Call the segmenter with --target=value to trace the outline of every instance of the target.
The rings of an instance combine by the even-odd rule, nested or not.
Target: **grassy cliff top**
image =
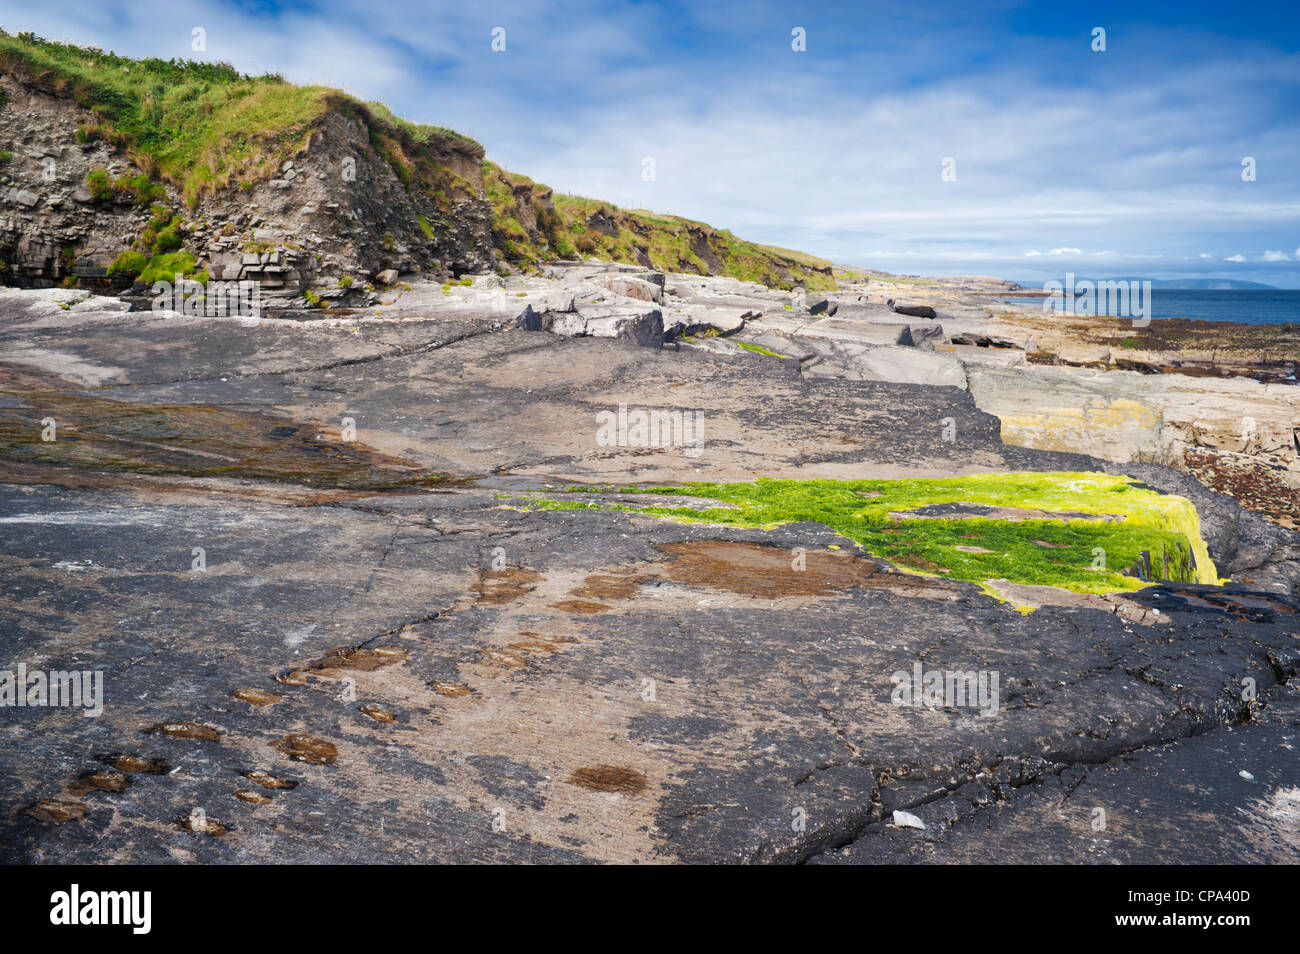
[[[641,264],[661,271],[719,275],[785,288],[802,285],[813,291],[837,288],[836,279],[859,277],[827,261],[804,253],[746,241],[725,230],[695,220],[638,209],[624,209],[604,201],[554,192],[550,188],[485,161],[483,165],[486,193],[493,206],[493,234],[504,259],[523,268],[545,259],[574,259],[587,256],[609,261]]]
[[[483,189],[493,208],[493,239],[503,259],[526,270],[545,260],[587,257],[642,265],[666,271],[722,275],[788,288],[800,283],[812,290],[835,288],[837,278],[861,277],[805,253],[744,241],[728,231],[677,216],[621,208],[598,200],[560,194],[484,160],[481,144],[450,129],[407,122],[380,103],[365,103],[334,88],[292,85],[277,75],[247,76],[228,64],[152,58],[133,59],[96,49],[49,41],[29,33],[9,34],[0,29],[0,72],[11,73],[36,89],[73,100],[94,117],[76,132],[80,140],[104,139],[123,149],[148,175],[174,184],[192,208],[203,195],[234,185],[247,185],[276,176],[283,161],[302,147],[328,114],[340,112],[368,127],[370,143],[407,187],[439,197],[448,191],[443,163],[449,152],[481,164]],[[454,177],[456,194],[478,193],[479,184]],[[450,202],[438,203],[449,214]]]
[[[435,139],[481,158],[481,145],[453,131],[405,122],[379,104],[368,104],[326,86],[294,86],[276,75],[249,76],[226,64],[151,58],[138,60],[95,49],[44,40],[29,33],[12,35],[0,31],[0,69],[52,94],[69,97],[96,116],[96,122],[78,129],[79,139],[105,138],[126,149],[139,166],[176,184],[190,203],[201,194],[239,181],[254,181],[272,176],[285,157],[297,150],[328,112],[343,110],[411,144],[429,144]]]

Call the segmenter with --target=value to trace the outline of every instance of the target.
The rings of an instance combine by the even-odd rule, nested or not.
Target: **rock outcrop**
[[[182,218],[177,231],[194,258],[192,270],[216,279],[259,281],[266,307],[285,306],[315,286],[361,295],[365,283],[381,274],[421,272],[447,277],[490,269],[497,260],[490,232],[491,210],[481,191],[481,146],[457,136],[418,144],[435,168],[445,170],[446,190],[424,195],[405,186],[395,171],[403,160],[400,149],[383,154],[370,143],[382,123],[363,111],[343,108],[327,112],[272,178],[227,186],[187,207],[176,185],[158,180],[144,202],[127,190],[96,200],[85,185],[94,169],[117,181],[149,177],[124,148],[100,137],[78,142],[77,130],[90,128],[96,117],[72,100],[11,74],[1,79],[0,140],[12,154],[0,169],[0,262],[10,283],[37,287],[79,281],[91,287],[126,289],[131,277],[106,275],[116,258],[136,247],[158,204],[173,210]]]
[[[1000,424],[963,389],[802,374],[802,360],[743,349],[790,295],[769,291],[750,303],[765,313],[728,338],[727,353],[516,330],[507,316],[553,314],[598,285],[488,276],[463,287],[416,283],[380,308],[253,322],[124,309],[121,302],[63,289],[0,291],[0,554],[4,566],[0,629],[15,665],[105,673],[101,717],[67,707],[7,708],[0,753],[0,840],[11,863],[527,862],[1296,862],[1300,855],[1287,794],[1300,787],[1300,763],[1284,754],[1295,733],[1297,537],[1167,467],[1017,447],[999,438]],[[591,507],[569,487],[627,488],[702,481],[891,479],[1109,469],[1193,501],[1224,587],[1165,581],[1106,598],[1004,581],[960,582],[932,564],[907,573],[813,521],[748,528]],[[602,420],[624,407],[691,418],[695,441],[656,443],[602,439]],[[916,668],[998,681],[980,709],[969,698],[899,695]],[[613,498],[636,509],[712,502],[638,493]],[[648,309],[651,303],[610,295],[598,309]],[[772,330],[795,346],[825,339]]]

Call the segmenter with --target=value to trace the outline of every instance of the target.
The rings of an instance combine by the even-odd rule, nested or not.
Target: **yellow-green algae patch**
[[[735,483],[694,482],[679,486],[602,488],[570,487],[563,494],[642,493],[718,501],[727,507],[636,506],[550,497],[532,500],[531,506],[544,509],[617,509],[691,522],[766,528],[796,522],[819,522],[908,571],[981,583],[990,579],[1007,579],[1017,583],[1056,586],[1085,594],[1135,590],[1147,584],[1136,575],[1138,566],[1149,565],[1152,577],[1212,584],[1220,582],[1206,545],[1195,508],[1186,498],[1160,493],[1123,476],[1086,472],[1020,473],[898,480],[763,480]],[[906,512],[944,504],[962,504],[1045,512],[1046,518],[1014,519],[975,517],[945,519],[943,514],[911,518]]]

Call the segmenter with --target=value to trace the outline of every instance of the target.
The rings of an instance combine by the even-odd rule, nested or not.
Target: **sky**
[[[1079,277],[1227,277],[1300,289],[1300,3],[1131,0],[1125,3],[914,0],[807,3],[724,0],[697,3],[618,0],[399,2],[392,0],[143,0],[0,2],[0,25],[126,54],[225,61],[248,73],[278,72],[293,82],[323,84],[386,103],[407,119],[454,128],[481,141],[493,161],[561,190],[704,221],[748,239],[802,250],[840,262],[909,274],[985,274],[1028,282]],[[194,50],[194,29],[203,30],[204,50]]]

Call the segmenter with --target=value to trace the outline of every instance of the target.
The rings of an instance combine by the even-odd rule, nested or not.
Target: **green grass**
[[[205,192],[236,183],[261,181],[276,175],[282,162],[305,144],[308,137],[329,111],[342,111],[365,122],[418,180],[435,179],[447,187],[451,174],[438,175],[439,164],[430,157],[432,147],[449,143],[481,158],[482,146],[456,132],[399,121],[385,107],[364,103],[329,87],[291,85],[277,75],[249,76],[226,64],[152,58],[136,60],[95,49],[48,41],[28,33],[0,34],[0,71],[17,73],[48,92],[73,98],[96,117],[98,125],[79,128],[80,140],[105,139],[127,150],[141,169],[175,183],[191,206]]]
[[[798,252],[747,242],[727,231],[685,218],[620,208],[610,203],[573,195],[557,194],[545,186],[486,161],[483,165],[486,194],[493,207],[493,234],[506,260],[527,269],[546,259],[587,257],[610,261],[645,265],[663,271],[721,275],[787,289],[800,283],[810,290],[828,290],[837,286],[830,262]],[[537,224],[532,229],[523,224],[530,219]]]
[[[405,121],[381,104],[365,102],[324,86],[296,86],[277,75],[246,76],[227,64],[152,58],[136,60],[95,49],[48,41],[29,33],[9,34],[0,29],[0,72],[13,73],[43,91],[75,100],[89,115],[79,118],[75,136],[82,143],[105,141],[125,151],[145,175],[112,181],[103,169],[93,172],[87,186],[100,202],[128,193],[143,207],[162,197],[160,181],[173,184],[190,210],[206,195],[231,187],[250,192],[257,183],[279,175],[283,162],[303,149],[328,115],[338,112],[362,125],[373,154],[386,163],[409,192],[444,217],[454,215],[458,201],[485,196],[491,205],[493,241],[505,261],[525,272],[547,259],[586,257],[645,265],[664,271],[723,275],[786,289],[801,284],[813,292],[837,287],[831,262],[795,251],[747,242],[724,230],[685,218],[627,209],[579,196],[563,195],[483,160],[482,145],[450,129]],[[413,224],[428,240],[435,237],[435,226],[421,214]],[[166,249],[136,248],[153,255],[170,253]]]
[[[530,499],[529,506],[540,509],[613,508],[678,520],[748,527],[768,527],[797,522],[819,522],[906,570],[983,584],[985,580],[1005,578],[1017,583],[1056,586],[1082,593],[1123,592],[1147,585],[1123,571],[1137,565],[1142,550],[1150,552],[1152,569],[1163,568],[1163,555],[1169,555],[1172,576],[1205,583],[1220,582],[1199,529],[1199,518],[1189,500],[1140,487],[1126,477],[1094,473],[1012,473],[933,479],[883,480],[762,480],[740,483],[692,483],[675,487],[622,487],[617,492],[688,496],[714,500],[731,506],[709,508],[609,505],[552,498]],[[955,501],[1049,511],[1126,515],[1122,522],[1076,520],[890,519],[887,514]],[[1095,568],[1097,547],[1105,551],[1104,569]],[[993,550],[989,553],[959,551],[957,545]],[[600,491],[596,488],[572,487],[564,493]]]
[[[149,265],[149,258],[143,253],[133,250],[128,250],[118,255],[105,271],[108,278],[120,274],[132,279],[138,277]]]
[[[160,281],[173,282],[177,274],[206,283],[207,277],[206,273],[196,273],[196,260],[193,254],[184,250],[154,256],[139,274],[139,279],[149,285]]]

